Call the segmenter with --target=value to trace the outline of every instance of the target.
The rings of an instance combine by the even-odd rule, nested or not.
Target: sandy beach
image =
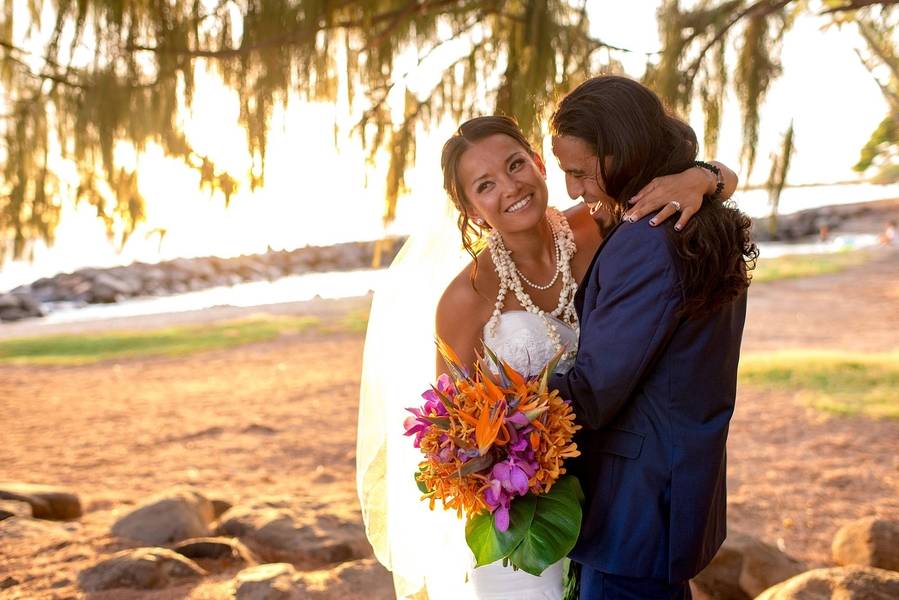
[[[172,358],[133,358],[79,366],[0,366],[0,411],[4,416],[0,454],[0,479],[67,487],[80,495],[85,516],[40,532],[0,531],[0,580],[11,576],[17,583],[0,592],[0,599],[51,598],[230,598],[238,565],[210,568],[211,575],[153,592],[111,591],[85,595],[76,582],[80,572],[129,544],[111,535],[112,523],[146,498],[176,486],[190,486],[236,506],[265,502],[287,507],[305,520],[351,524],[354,536],[362,535],[354,484],[356,412],[364,335],[353,331],[315,331],[280,336],[272,341]],[[832,534],[844,523],[869,514],[899,519],[899,420],[830,415],[807,407],[793,395],[742,387],[729,441],[729,501],[731,530],[749,532],[811,566],[829,565]],[[798,348],[882,353],[899,349],[899,249],[877,249],[868,263],[835,274],[757,284],[752,289],[743,354]],[[369,297],[238,309],[224,307],[191,313],[40,327],[40,334],[145,329],[176,324],[214,322],[257,314],[314,315],[325,321],[368,308]],[[309,577],[322,583],[305,598],[392,598],[389,577],[363,553],[334,563],[314,566]],[[338,588],[329,585],[340,569],[351,563],[364,570],[366,577],[343,577]],[[0,328],[1,337],[21,337],[38,329],[23,323]]]

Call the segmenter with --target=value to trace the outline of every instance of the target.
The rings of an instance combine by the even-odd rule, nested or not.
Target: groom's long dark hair
[[[679,173],[691,167],[697,155],[697,138],[689,125],[667,112],[659,98],[650,90],[636,81],[621,76],[600,76],[584,82],[562,100],[552,118],[553,135],[576,137],[589,144],[599,159],[597,178],[607,194],[615,200],[615,206],[609,207],[615,219],[620,219],[629,206],[627,201],[655,177]],[[751,220],[731,205],[708,199],[681,232],[674,232],[672,219],[666,225],[670,242],[678,259],[685,301],[682,314],[691,317],[702,316],[731,301],[748,287],[758,251],[750,236]]]

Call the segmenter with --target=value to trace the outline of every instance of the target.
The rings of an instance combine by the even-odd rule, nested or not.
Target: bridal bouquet
[[[438,347],[452,375],[441,375],[436,384],[422,394],[426,404],[412,409],[404,424],[407,436],[414,436],[414,445],[425,455],[414,478],[432,510],[439,499],[445,509],[452,509],[467,517],[466,539],[479,567],[499,560],[537,576],[568,553],[575,544],[581,524],[583,494],[576,478],[565,474],[564,459],[580,455],[571,437],[578,428],[570,404],[548,389],[547,380],[561,357],[552,359],[535,378],[525,378],[485,347],[485,352],[498,373],[495,377],[484,359],[478,361],[474,375],[468,372],[450,347],[438,339]]]

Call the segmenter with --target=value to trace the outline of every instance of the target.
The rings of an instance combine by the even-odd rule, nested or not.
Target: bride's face
[[[461,155],[457,170],[459,187],[468,201],[468,208],[473,217],[480,217],[496,230],[507,233],[522,231],[535,226],[543,219],[547,207],[548,197],[544,166],[539,156],[533,155],[512,138],[503,134],[496,134],[476,142]]]

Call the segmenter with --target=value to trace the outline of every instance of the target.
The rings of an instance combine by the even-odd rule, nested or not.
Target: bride
[[[390,270],[385,287],[374,296],[364,356],[357,451],[357,482],[367,533],[379,561],[392,571],[398,598],[558,600],[562,595],[562,562],[553,565],[539,577],[494,564],[474,569],[474,560],[464,541],[464,522],[453,513],[440,510],[429,511],[412,478],[421,456],[402,435],[403,407],[417,405],[416,396],[432,380],[433,372],[425,373],[420,343],[432,343],[434,333],[444,339],[466,364],[472,365],[485,344],[519,372],[534,376],[557,351],[565,347],[567,357],[575,354],[579,328],[572,300],[579,284],[614,217],[599,204],[580,204],[564,212],[549,207],[544,164],[512,119],[491,115],[466,121],[444,146],[441,162],[445,189],[457,212],[456,221],[469,260],[444,290],[446,269],[459,267],[458,257],[439,232],[409,241]],[[698,209],[703,197],[721,189],[721,181],[703,166],[654,181],[634,198],[640,200],[624,218],[636,218],[661,208],[656,224],[680,212],[679,227]],[[596,181],[587,174],[568,173],[566,179],[569,196],[591,202]],[[719,165],[724,177],[724,195],[736,188],[736,175]],[[394,356],[401,364],[401,373],[387,373],[398,368],[387,359]],[[437,374],[447,370],[438,354]],[[433,306],[438,297],[435,331]]]

